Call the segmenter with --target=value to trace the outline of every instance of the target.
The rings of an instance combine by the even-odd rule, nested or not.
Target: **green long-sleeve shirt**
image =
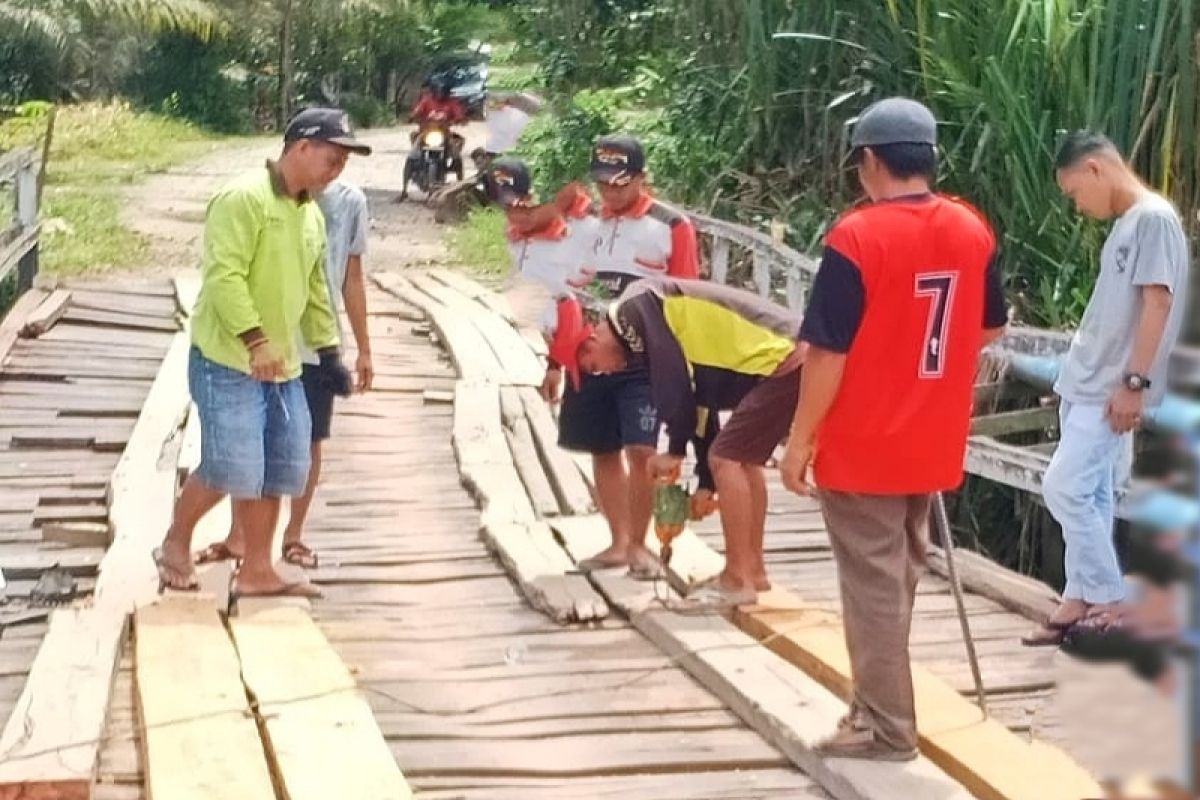
[[[258,327],[285,359],[287,379],[296,378],[302,369],[297,344],[300,339],[314,350],[338,344],[337,326],[323,271],[326,234],[323,217],[315,201],[288,198],[271,164],[233,179],[211,199],[206,212],[201,290],[192,320],[192,341],[207,358],[228,367],[249,373],[249,354],[239,335]]]

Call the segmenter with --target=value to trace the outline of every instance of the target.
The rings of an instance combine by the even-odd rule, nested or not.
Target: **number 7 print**
[[[943,377],[945,366],[946,338],[949,330],[955,290],[959,275],[959,271],[917,273],[915,280],[915,297],[920,298],[930,298],[930,304],[922,355],[919,368],[919,379],[934,379]]]

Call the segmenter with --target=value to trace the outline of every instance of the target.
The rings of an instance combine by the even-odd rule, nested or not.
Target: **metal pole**
[[[955,603],[977,695],[977,702],[985,717],[989,714],[979,663],[966,612],[962,588],[956,569],[954,555],[955,547],[942,493],[936,492],[933,498],[933,515],[941,545],[945,553],[948,575]]]

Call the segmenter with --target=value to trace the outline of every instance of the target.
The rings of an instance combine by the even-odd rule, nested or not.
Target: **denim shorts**
[[[199,413],[201,429],[201,462],[196,473],[208,487],[238,499],[302,495],[306,484],[310,466],[311,420],[301,380],[297,378],[283,383],[261,382],[242,372],[226,367],[208,359],[192,346],[189,357],[189,390]]]
[[[631,370],[619,373],[602,375],[583,374],[579,392],[568,383],[565,390],[559,421],[560,428],[559,445],[566,449],[594,454],[614,453],[631,446],[657,447],[659,424],[647,373],[643,370]]]

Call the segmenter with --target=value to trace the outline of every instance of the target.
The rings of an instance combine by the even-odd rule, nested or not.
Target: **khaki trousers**
[[[821,490],[820,500],[838,570],[846,640],[855,690],[851,709],[858,721],[868,723],[878,739],[897,750],[917,747],[917,738],[911,670],[908,647],[916,585],[925,565],[931,495],[865,495]]]

